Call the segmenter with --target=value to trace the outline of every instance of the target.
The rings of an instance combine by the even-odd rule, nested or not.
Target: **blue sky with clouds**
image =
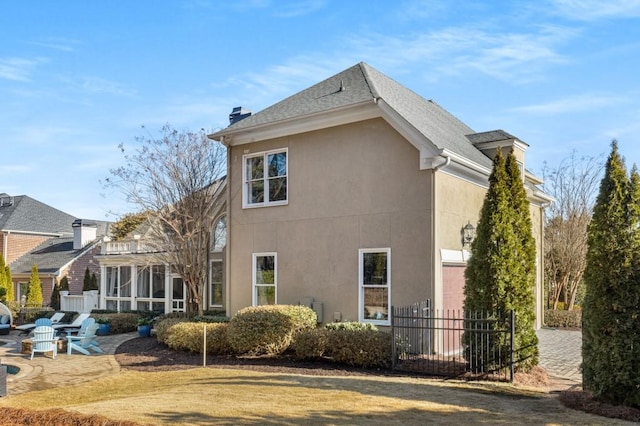
[[[445,0],[350,1],[338,0],[264,0],[66,1],[26,0],[0,3],[0,193],[27,195],[81,218],[115,220],[110,210],[122,214],[132,209],[123,204],[118,193],[106,191],[99,182],[123,161],[117,144],[134,147],[134,137],[143,135],[141,124],[154,131],[167,122],[179,129],[213,130],[225,127],[232,107],[240,105],[256,112],[362,60],[426,98],[434,100],[478,132],[502,128],[528,143],[527,167],[540,175],[545,160],[552,167],[573,152],[590,156],[607,155],[614,137],[629,165],[640,160],[640,0],[449,1]]]

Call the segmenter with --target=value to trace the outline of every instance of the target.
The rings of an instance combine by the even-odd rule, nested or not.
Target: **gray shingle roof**
[[[438,149],[445,149],[486,167],[491,167],[491,160],[474,146],[466,136],[476,132],[434,102],[424,98],[365,63],[361,62],[327,79],[291,96],[212,135],[213,140],[229,133],[295,119],[301,119],[307,116],[329,111],[338,108],[343,108],[380,98]]]
[[[510,141],[515,139],[518,140],[518,138],[503,130],[494,130],[485,132],[473,134],[467,136],[472,143],[475,144],[490,142]]]
[[[13,204],[3,203],[0,207],[0,229],[41,233],[72,233],[71,225],[76,218],[61,211],[29,197],[25,195],[11,197]],[[3,196],[8,197],[5,193]]]
[[[10,266],[13,274],[26,274],[31,272],[33,265],[36,265],[40,274],[50,273],[54,273],[71,261],[93,247],[95,244],[91,243],[78,250],[73,250],[73,238],[61,238],[55,237],[47,240],[28,253],[13,261]]]

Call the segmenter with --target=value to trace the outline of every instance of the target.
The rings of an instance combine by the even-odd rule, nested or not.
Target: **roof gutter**
[[[224,141],[227,137],[237,134],[260,132],[263,129],[268,129],[277,126],[299,123],[312,122],[316,118],[322,118],[326,117],[328,111],[324,110],[304,115],[287,118],[281,120],[271,121],[251,126],[234,129],[227,128],[217,132],[207,135],[208,138],[223,143],[226,147],[230,144]],[[349,116],[344,114],[344,111],[369,105],[378,103],[379,98],[372,98],[365,101],[355,103],[336,108],[330,110],[331,115],[336,119],[345,118],[348,122]],[[255,116],[259,114],[258,112]]]
[[[1,229],[0,232],[8,234],[14,233],[15,234],[37,235],[44,236],[58,237],[62,237],[66,233],[57,233],[45,232],[31,231],[13,230],[5,229]],[[71,235],[73,234],[69,233],[67,234]]]
[[[441,154],[441,156],[445,159],[444,163],[441,164],[434,167],[433,166],[433,171],[436,172],[441,169],[443,169],[449,166],[451,162],[451,158],[450,156],[445,154]]]

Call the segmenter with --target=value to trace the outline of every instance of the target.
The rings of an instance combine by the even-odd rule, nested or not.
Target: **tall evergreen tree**
[[[28,306],[42,306],[43,302],[42,285],[39,276],[37,266],[33,265],[28,287],[27,299],[26,301]]]
[[[622,157],[618,152],[617,143],[614,139],[605,169],[588,234],[587,266],[584,277],[586,289],[583,312],[583,387],[598,397],[614,403],[640,406],[640,369],[639,296],[640,290],[638,220],[640,216],[640,179],[635,167],[629,180]]]
[[[14,287],[12,279],[11,271],[9,265],[5,265],[5,271],[4,275],[5,279],[6,297],[6,300],[11,301],[15,301],[15,294]]]
[[[83,282],[83,291],[87,291],[92,290],[91,273],[88,267],[85,270]]]
[[[53,287],[51,296],[51,300],[50,305],[54,310],[59,311],[61,307],[60,302],[60,284],[61,283],[56,280]]]
[[[471,249],[473,254],[468,263],[465,273],[466,278],[464,308],[466,315],[472,315],[476,312],[487,312],[504,319],[512,308],[516,313],[516,334],[514,338],[519,362],[517,369],[526,370],[538,363],[537,339],[533,327],[535,315],[533,294],[535,282],[535,247],[531,230],[531,222],[529,208],[518,165],[512,152],[506,162],[500,149],[493,160],[493,169],[489,179],[489,187],[482,208],[475,239],[472,243]],[[490,350],[485,352],[500,353],[508,357],[508,339],[501,337],[489,341]],[[470,359],[479,359],[486,355],[475,353],[466,353]],[[467,333],[464,339],[469,339],[471,334]]]
[[[5,274],[5,263],[2,254],[0,254],[0,302],[4,302],[9,299],[6,297],[7,293],[7,288]]]
[[[511,285],[511,294],[508,302],[516,312],[516,333],[514,343],[518,351],[516,360],[528,366],[534,366],[538,364],[538,339],[535,332],[535,296],[536,270],[536,251],[535,240],[533,236],[530,206],[526,193],[521,169],[512,150],[508,156],[505,165],[508,178],[507,184],[510,190],[511,196],[510,205],[514,211],[512,215],[514,231],[516,235],[518,252],[517,256],[522,269]]]
[[[2,301],[13,301],[15,296],[14,293],[13,285],[10,268],[5,262],[4,257],[0,253],[0,287],[2,295]]]

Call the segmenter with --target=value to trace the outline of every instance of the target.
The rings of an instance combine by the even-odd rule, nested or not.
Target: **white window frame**
[[[209,307],[223,307],[223,302],[218,304],[214,303],[213,298],[213,274],[211,273],[213,268],[213,264],[217,264],[219,263],[222,269],[221,279],[220,284],[222,287],[223,292],[221,293],[224,299],[224,266],[222,259],[212,259],[210,262],[210,266],[209,293]]]
[[[287,205],[289,198],[288,194],[289,184],[289,175],[288,171],[289,161],[288,148],[282,148],[280,149],[272,150],[243,155],[242,173],[243,191],[243,208],[250,208]],[[268,183],[269,179],[268,174],[268,156],[276,153],[285,153],[286,157],[286,166],[285,175],[279,177],[284,177],[287,183],[286,188],[286,199],[278,201],[269,201],[268,197],[269,197]],[[263,176],[262,178],[264,190],[264,201],[252,204],[249,200],[250,191],[249,190],[249,183],[247,177],[247,159],[261,157],[263,158]]]
[[[227,236],[227,218],[226,214],[222,214],[214,221],[214,225],[211,234],[211,244],[210,251],[218,253],[224,251],[224,247],[226,246]],[[224,232],[224,238],[217,238],[221,232]],[[223,231],[219,229],[221,225],[224,225]],[[221,244],[222,241],[225,244]]]
[[[257,287],[274,287],[274,304],[278,304],[278,295],[277,297],[278,289],[278,284],[277,286],[278,278],[278,269],[277,252],[265,252],[261,253],[253,253],[252,258],[252,305],[257,307]],[[256,261],[258,257],[265,257],[268,256],[274,256],[274,284],[257,284],[257,274]]]
[[[359,289],[358,294],[358,309],[359,321],[378,325],[387,326],[391,324],[391,287],[392,283],[391,278],[391,248],[367,248],[365,249],[359,249],[358,262],[358,285]],[[387,285],[364,285],[364,253],[385,253],[387,257]],[[366,288],[387,288],[387,319],[378,320],[372,319],[365,319],[364,305],[365,301],[364,292]]]

